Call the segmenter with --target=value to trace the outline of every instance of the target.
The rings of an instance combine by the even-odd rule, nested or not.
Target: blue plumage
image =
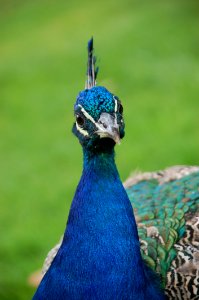
[[[89,114],[91,116],[97,121],[99,118],[102,111],[110,113],[114,113],[115,104],[114,95],[107,90],[106,88],[100,86],[96,86],[90,89],[87,89],[79,93],[77,100],[74,107],[75,111],[78,109],[78,105],[80,105],[84,107],[84,108]]]
[[[160,287],[160,281],[153,272],[146,267],[141,256],[139,239],[132,206],[120,179],[114,160],[114,146],[124,135],[124,125],[120,100],[103,87],[93,87],[80,93],[75,104],[75,111],[76,121],[73,127],[73,132],[78,138],[83,147],[84,165],[82,175],[72,203],[62,244],[57,254],[33,298],[35,300],[76,299],[102,299],[106,300],[110,299],[157,300],[165,299]]]
[[[147,273],[140,254],[140,246],[134,217],[132,207],[119,177],[114,161],[114,156],[112,148],[112,144],[107,141],[106,151],[93,156],[84,148],[84,170],[72,204],[62,245],[49,270],[42,281],[34,299],[134,299],[164,299],[160,294],[159,289],[156,290],[151,281],[147,279]]]

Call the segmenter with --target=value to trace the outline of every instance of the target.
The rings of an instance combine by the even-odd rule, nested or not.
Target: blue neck
[[[89,264],[86,264],[86,269],[81,264],[81,273],[90,273],[91,278],[96,275],[96,281],[106,282],[111,281],[113,290],[117,291],[118,287],[118,280],[123,280],[123,287],[128,284],[136,290],[145,284],[144,268],[140,252],[140,247],[136,225],[132,207],[121,181],[115,164],[113,148],[107,151],[94,153],[84,149],[84,166],[82,176],[78,186],[76,192],[71,208],[68,220],[67,228],[65,233],[64,242],[73,239],[78,245],[76,251],[81,255],[78,257],[81,261],[88,258]],[[106,288],[110,290],[111,286]]]
[[[115,233],[118,237],[118,232],[125,229],[124,236],[128,237],[128,242],[133,243],[136,248],[134,254],[132,255],[140,258],[140,248],[138,234],[132,207],[125,190],[122,184],[115,164],[114,153],[113,149],[101,153],[94,153],[83,149],[84,157],[84,161],[83,172],[72,204],[68,222],[69,226],[71,222],[71,217],[78,215],[74,222],[81,226],[79,223],[81,220],[84,224],[83,228],[88,229],[97,229],[92,233],[98,235],[99,229],[103,230],[104,234],[110,234],[111,229],[111,236]],[[89,227],[85,227],[86,224]]]
[[[160,295],[158,290],[153,285],[153,276],[149,279],[150,275],[144,265],[141,257],[137,229],[132,207],[125,190],[121,182],[114,160],[114,150],[111,148],[103,151],[91,151],[84,149],[84,163],[83,172],[72,203],[63,242],[60,249],[49,270],[46,274],[36,294],[34,299],[74,299],[87,299],[91,300],[98,299],[105,299],[103,300],[116,299],[155,300],[164,299]]]

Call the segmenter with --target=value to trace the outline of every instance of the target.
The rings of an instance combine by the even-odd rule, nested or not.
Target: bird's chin
[[[97,141],[98,147],[106,149],[110,149],[114,147],[116,143],[111,137],[107,137],[108,136],[104,137],[100,137],[100,139],[98,139],[98,143]]]
[[[99,152],[104,153],[112,151],[115,145],[115,141],[112,139],[108,137],[105,137],[101,138],[98,136],[95,137],[95,138],[85,141],[84,147],[86,147],[86,149],[91,151],[92,152]]]

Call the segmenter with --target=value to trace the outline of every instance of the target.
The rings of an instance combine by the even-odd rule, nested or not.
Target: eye
[[[81,116],[77,115],[76,117],[76,121],[79,126],[82,127],[84,124],[85,123],[84,120]]]
[[[123,111],[123,107],[121,103],[118,103],[118,111],[122,116]]]

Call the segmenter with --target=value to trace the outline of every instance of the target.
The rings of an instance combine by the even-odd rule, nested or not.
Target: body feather
[[[135,217],[138,229],[142,257],[149,267],[161,275],[164,284],[165,292],[169,299],[174,299],[185,300],[189,299],[194,300],[198,299],[199,291],[199,167],[176,166],[159,172],[138,173],[128,178],[124,183],[128,195],[134,209]],[[45,274],[52,262],[61,244],[61,241],[48,254],[43,267],[43,274]]]

